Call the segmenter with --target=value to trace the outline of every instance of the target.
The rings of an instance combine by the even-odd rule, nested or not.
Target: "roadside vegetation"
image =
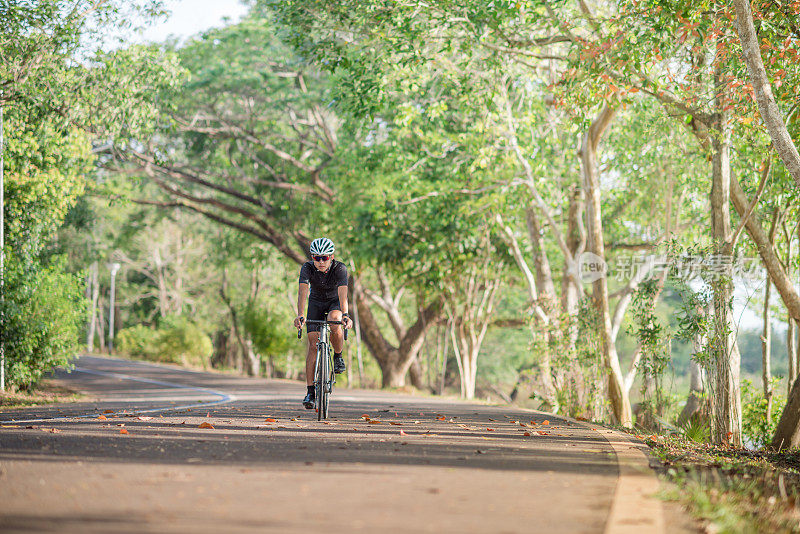
[[[5,219],[3,338],[9,391],[30,392],[47,372],[88,350],[267,377],[302,379],[304,350],[292,327],[298,272],[311,239],[325,234],[337,243],[336,257],[348,265],[355,332],[347,346],[347,386],[401,388],[504,402],[628,428],[647,436],[701,516],[716,520],[722,530],[744,530],[729,508],[749,522],[763,512],[776,530],[791,525],[797,449],[800,444],[800,295],[795,284],[800,270],[800,90],[800,2],[695,2],[629,0],[586,2],[427,2],[251,0],[247,16],[179,42],[109,45],[120,30],[164,15],[160,1],[43,0],[4,2],[0,91],[4,131]],[[773,475],[784,481],[778,496],[766,489]]]

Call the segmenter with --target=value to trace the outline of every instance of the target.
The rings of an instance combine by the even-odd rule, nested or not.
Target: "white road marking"
[[[211,389],[137,377],[124,374],[100,371],[77,367],[73,370],[83,373],[151,384],[180,389],[200,392],[221,398],[217,401],[201,402],[177,406],[163,407],[125,412],[126,415],[131,415],[181,410],[192,408],[215,406],[235,401],[237,397],[231,394]],[[1,424],[47,422],[77,419],[95,418],[99,415],[94,412],[89,414],[73,416],[64,416],[49,418],[18,420],[0,421]],[[110,415],[123,412],[111,412]]]

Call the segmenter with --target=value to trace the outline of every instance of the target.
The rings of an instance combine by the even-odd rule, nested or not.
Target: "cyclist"
[[[323,320],[327,312],[327,319],[333,321],[343,321],[346,329],[353,326],[348,314],[348,276],[345,264],[334,259],[335,244],[329,239],[322,237],[313,240],[310,246],[311,261],[304,263],[300,270],[297,306],[297,316],[294,320],[294,327],[300,329],[307,320]],[[316,345],[321,325],[317,324],[307,324],[308,347],[306,361],[306,371],[307,393],[303,401],[304,408],[313,409],[315,400],[314,379],[316,356]],[[339,374],[347,370],[342,355],[344,340],[341,325],[331,325],[331,340],[334,351],[334,373]],[[307,315],[302,314],[308,300]]]

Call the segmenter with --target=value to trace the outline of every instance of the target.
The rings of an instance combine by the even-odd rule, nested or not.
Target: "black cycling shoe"
[[[303,401],[303,406],[307,409],[313,409],[314,407],[315,401],[315,397],[314,393],[310,392],[308,392]]]
[[[334,357],[334,372],[335,374],[339,374],[343,373],[346,369],[346,365],[342,357]]]

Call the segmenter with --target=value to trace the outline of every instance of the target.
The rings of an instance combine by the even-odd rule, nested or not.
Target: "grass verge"
[[[14,393],[4,392],[0,392],[0,407],[4,410],[39,406],[48,404],[77,402],[81,400],[85,400],[85,396],[77,392],[66,387],[62,384],[55,380],[45,379],[40,382],[36,389],[28,392],[20,392]]]
[[[702,520],[706,533],[800,532],[800,452],[751,451],[694,442],[681,437],[655,435],[642,438],[661,461],[660,474],[673,484],[663,495],[666,499],[681,502],[696,519]]]

